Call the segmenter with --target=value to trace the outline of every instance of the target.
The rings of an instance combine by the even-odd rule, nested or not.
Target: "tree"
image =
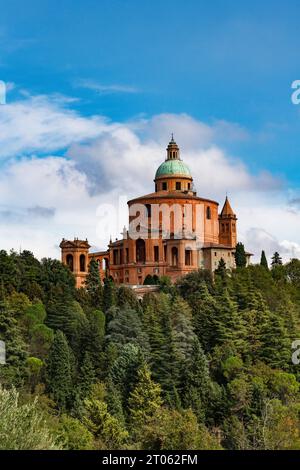
[[[54,338],[46,365],[46,373],[47,387],[50,394],[60,409],[65,410],[68,406],[72,391],[72,385],[71,362],[70,352],[67,340],[65,336],[61,331],[57,331]]]
[[[137,312],[140,312],[140,304],[138,299],[136,295],[132,289],[128,287],[124,286],[120,286],[118,290],[117,295],[117,303],[118,307],[122,308],[126,306],[131,308]]]
[[[94,441],[93,434],[77,419],[70,416],[64,414],[60,418],[59,423],[55,431],[56,440],[64,450],[92,450],[94,447]]]
[[[102,305],[103,299],[103,289],[100,277],[99,267],[97,261],[94,259],[92,259],[89,264],[88,269],[88,273],[86,277],[85,284],[86,289],[89,295],[90,303],[92,307],[100,309]]]
[[[12,384],[20,386],[23,382],[26,374],[26,360],[28,352],[22,336],[21,329],[16,318],[5,301],[0,301],[0,340],[4,341],[6,352],[6,367],[0,366],[0,378],[3,384],[12,385]]]
[[[246,267],[247,261],[244,245],[240,242],[238,242],[236,246],[235,255],[235,257],[236,267],[241,268]]]
[[[146,285],[154,285],[155,283],[153,279],[153,276],[149,274],[145,277],[144,282],[143,284]]]
[[[262,344],[259,351],[260,358],[267,364],[274,368],[286,368],[290,362],[291,350],[290,351],[291,346],[286,329],[282,320],[277,314],[270,313],[269,318],[262,328],[261,337],[261,342]]]
[[[85,414],[83,418],[83,423],[94,436],[96,440],[96,449],[107,449],[111,450],[124,448],[123,447],[128,439],[128,433],[115,417],[112,416],[108,411],[107,404],[104,402],[94,398],[85,400]]]
[[[105,317],[102,311],[94,309],[87,312],[87,318],[88,322],[84,338],[84,342],[83,347],[89,354],[96,375],[99,379],[103,374],[102,368],[103,366],[103,355],[105,328]]]
[[[188,365],[185,378],[185,383],[184,398],[183,402],[186,408],[192,408],[200,423],[204,421],[206,409],[208,405],[209,392],[211,384],[211,380],[209,375],[208,362],[206,357],[197,338],[194,338],[192,345],[192,357],[190,362]]]
[[[149,368],[145,362],[137,372],[137,382],[134,388],[129,395],[128,403],[131,425],[135,434],[138,434],[141,427],[149,421],[149,420],[162,405],[161,391],[161,387],[151,379],[151,373]]]
[[[104,279],[103,299],[103,306],[104,312],[107,312],[109,308],[110,308],[116,304],[116,289],[113,280],[109,278]]]
[[[226,263],[223,258],[221,258],[218,264],[218,266],[216,270],[215,269],[215,274],[219,275],[223,280],[225,279],[227,274],[227,270]]]
[[[92,384],[94,384],[96,380],[95,372],[91,358],[87,351],[84,356],[83,361],[80,367],[77,381],[78,393],[81,399],[88,397],[91,389]]]
[[[135,345],[131,343],[127,343],[122,349],[118,358],[114,362],[109,374],[109,380],[114,387],[119,391],[122,402],[123,407],[126,408],[128,398],[136,383],[137,379],[137,373],[143,361],[139,348]]]
[[[266,255],[264,249],[261,254],[261,256],[260,265],[262,266],[267,270],[269,269],[267,260]]]
[[[141,443],[142,449],[153,450],[194,450],[215,449],[220,449],[220,446],[215,438],[211,436],[204,426],[200,426],[197,422],[197,418],[191,410],[185,410],[181,412],[164,408],[160,408],[146,425],[141,429]]]
[[[179,390],[185,381],[186,370],[190,363],[193,349],[193,341],[197,338],[193,330],[192,319],[192,312],[187,302],[177,295],[170,304],[170,321],[171,331],[172,351],[174,359],[173,374],[173,381]]]
[[[142,322],[140,316],[136,310],[135,310],[126,303],[123,307],[112,307],[107,313],[107,319],[106,338],[105,336],[106,343],[115,343],[119,348],[128,343],[136,344],[147,354],[149,351],[148,339],[142,328]]]
[[[149,339],[150,349],[150,356],[149,361],[154,380],[162,385],[163,395],[166,402],[175,402],[177,398],[177,390],[176,390],[178,373],[176,369],[174,349],[174,344],[172,332],[170,304],[169,296],[161,292],[159,295],[150,295],[144,299],[144,306],[143,321],[144,329]]]
[[[27,403],[19,404],[19,393],[13,388],[6,391],[0,384],[0,450],[45,450],[60,449],[54,444],[54,440],[46,426],[44,419],[41,413],[38,409],[37,400]]]
[[[279,265],[282,265],[282,259],[279,254],[278,252],[277,253],[276,251],[272,257],[272,263],[271,261],[272,268]]]
[[[194,330],[205,352],[211,351],[217,342],[216,333],[216,323],[218,316],[218,307],[216,299],[209,291],[206,283],[202,282],[199,286],[198,291],[188,296],[187,299],[192,309],[192,319]]]

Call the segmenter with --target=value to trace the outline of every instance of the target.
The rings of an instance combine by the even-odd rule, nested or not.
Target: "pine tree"
[[[216,336],[217,344],[231,343],[234,348],[238,351],[241,352],[245,350],[245,344],[244,340],[245,336],[245,327],[241,315],[239,314],[236,302],[231,298],[227,289],[226,289],[217,296],[218,313],[215,320]]]
[[[84,356],[83,361],[80,367],[78,379],[78,389],[79,395],[81,398],[85,398],[88,396],[91,389],[92,384],[95,383],[96,379],[95,372],[91,358],[88,352],[86,352]]]
[[[143,321],[144,327],[149,339],[150,349],[150,365],[154,380],[160,384],[166,401],[168,395],[168,400],[174,404],[176,400],[177,392],[177,385],[175,377],[178,377],[176,367],[176,363],[174,351],[174,344],[172,330],[170,308],[170,301],[168,295],[162,293],[158,295],[148,296],[144,303],[144,308]]]
[[[188,297],[189,304],[191,305],[193,315],[192,319],[194,330],[201,344],[206,352],[211,351],[217,342],[216,335],[216,319],[218,315],[217,303],[215,298],[210,293],[205,282],[201,283],[197,292]]]
[[[208,401],[211,382],[209,374],[208,361],[202,349],[198,339],[194,338],[192,345],[192,357],[186,372],[186,378],[183,403],[186,408],[192,408],[199,421],[204,421],[206,409],[208,405]]]
[[[87,318],[88,323],[84,338],[84,344],[83,346],[88,353],[92,363],[96,375],[99,379],[103,374],[103,361],[104,347],[105,325],[105,317],[102,311],[94,309],[87,312]]]
[[[217,269],[215,270],[215,274],[219,275],[222,279],[226,278],[227,272],[226,263],[222,257],[221,257],[220,261],[219,261]]]
[[[191,358],[193,345],[193,341],[196,337],[192,325],[192,313],[188,303],[178,296],[171,302],[170,317],[172,332],[171,330],[174,356],[174,365],[175,372],[178,377],[179,384],[186,372],[186,368]],[[174,380],[175,384],[178,381]]]
[[[122,286],[118,289],[117,296],[117,303],[118,307],[123,307],[127,306],[140,313],[141,309],[139,301],[136,295],[132,289],[128,287],[124,286]]]
[[[240,242],[238,242],[236,246],[235,255],[236,268],[237,267],[239,268],[246,267],[247,261],[244,245]]]
[[[146,424],[149,420],[162,405],[161,391],[161,387],[151,379],[151,373],[149,368],[145,363],[139,368],[137,375],[137,382],[134,388],[131,392],[128,400],[128,404],[130,416],[130,422],[135,434],[138,434],[142,426]]]
[[[282,265],[282,259],[279,254],[278,252],[275,252],[272,258],[272,262],[271,263],[272,267],[279,266],[277,265]]]
[[[95,308],[101,309],[103,300],[103,289],[100,277],[99,267],[97,261],[94,259],[92,259],[89,264],[88,269],[88,273],[86,277],[85,284],[86,289],[89,295],[90,301],[91,306]]]
[[[64,334],[58,330],[55,335],[54,340],[49,355],[46,366],[46,373],[47,387],[50,394],[60,409],[65,410],[68,406],[72,391],[72,370],[70,352],[67,340]]]
[[[110,383],[119,391],[122,402],[122,407],[126,408],[129,395],[136,383],[137,377],[137,372],[143,362],[143,359],[140,351],[138,347],[132,343],[128,343],[123,347],[119,356],[115,361],[110,371],[108,380],[112,382]]]
[[[282,320],[278,314],[270,313],[269,317],[262,329],[261,336],[261,347],[259,351],[259,358],[273,368],[278,368],[287,369],[290,364],[291,346],[286,329]]]
[[[261,254],[261,258],[260,265],[264,267],[264,268],[268,270],[269,269],[267,260],[264,249]]]

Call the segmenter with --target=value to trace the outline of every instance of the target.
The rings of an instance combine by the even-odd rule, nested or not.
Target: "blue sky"
[[[214,145],[220,147],[229,160],[243,162],[254,179],[260,172],[269,172],[272,178],[281,180],[286,193],[280,195],[281,201],[298,200],[299,188],[300,107],[291,103],[291,83],[300,77],[299,53],[300,47],[299,23],[300,1],[243,1],[217,0],[213,2],[192,0],[156,0],[146,1],[127,0],[25,1],[11,0],[7,2],[0,0],[0,80],[13,84],[7,98],[8,103],[17,105],[29,97],[61,95],[65,99],[60,107],[90,121],[93,116],[102,116],[107,123],[135,123],[161,115],[179,116],[183,114],[212,128],[219,127],[213,138],[201,144],[202,149]],[[11,153],[10,158],[31,157],[34,149],[34,156],[41,159],[50,153],[42,144],[36,148],[21,146],[19,152]],[[70,158],[73,141],[70,136],[64,145],[51,146],[51,155]],[[165,126],[166,136],[173,132],[171,119],[169,128]],[[189,148],[182,137],[183,147]],[[82,143],[88,138],[82,135]],[[220,123],[225,124],[220,132]]]

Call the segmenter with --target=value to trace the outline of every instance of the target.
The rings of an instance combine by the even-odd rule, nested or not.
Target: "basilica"
[[[204,268],[213,272],[218,266],[221,258],[225,261],[227,269],[235,268],[235,249],[237,242],[237,218],[227,197],[220,212],[218,202],[198,196],[194,188],[192,175],[188,167],[181,158],[179,148],[172,135],[168,146],[166,158],[157,169],[154,180],[154,192],[128,201],[129,219],[128,230],[124,230],[122,239],[109,242],[107,251],[90,252],[90,246],[87,240],[63,240],[60,244],[62,260],[74,273],[77,287],[84,286],[90,260],[97,259],[101,278],[110,277],[115,283],[134,286],[143,284],[147,276],[169,276],[173,281],[194,270]],[[247,253],[247,262],[249,263],[251,254]]]

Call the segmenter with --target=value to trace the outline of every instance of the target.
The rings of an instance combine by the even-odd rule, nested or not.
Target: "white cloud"
[[[1,136],[0,155],[4,161],[0,175],[0,247],[6,249],[22,247],[33,251],[39,256],[59,256],[58,245],[62,237],[87,237],[93,246],[105,248],[109,236],[96,213],[100,204],[113,203],[117,206],[119,195],[125,195],[129,198],[153,191],[155,170],[165,158],[165,149],[172,131],[181,149],[181,156],[190,167],[199,196],[215,198],[222,204],[227,190],[238,216],[239,238],[244,241],[248,250],[259,254],[262,248],[270,254],[278,248],[286,259],[299,254],[300,232],[299,213],[288,205],[288,201],[298,197],[286,192],[281,182],[268,173],[252,174],[243,162],[229,155],[216,143],[224,139],[224,133],[233,140],[249,138],[248,134],[236,124],[217,122],[210,125],[200,122],[185,114],[161,114],[148,119],[141,118],[125,123],[113,123],[101,116],[84,117],[70,108],[72,100],[56,95],[51,97],[41,96],[36,97],[26,96],[22,100],[0,108],[0,122]],[[113,229],[112,237],[118,236],[123,223],[123,218],[118,226]],[[126,204],[119,212],[126,217]],[[60,153],[60,158],[51,152]]]
[[[107,120],[100,116],[86,118],[81,116],[75,111],[66,107],[71,101],[59,95],[53,95],[51,96],[28,96],[21,100],[0,107],[0,125],[1,135],[0,158],[7,158],[11,156],[18,156],[37,151],[41,153],[50,152],[67,147],[74,142],[79,142],[97,137],[107,129]]]
[[[75,82],[75,86],[89,89],[95,91],[96,93],[103,94],[126,93],[138,93],[139,91],[136,87],[118,84],[105,85],[88,79],[80,79]]]

